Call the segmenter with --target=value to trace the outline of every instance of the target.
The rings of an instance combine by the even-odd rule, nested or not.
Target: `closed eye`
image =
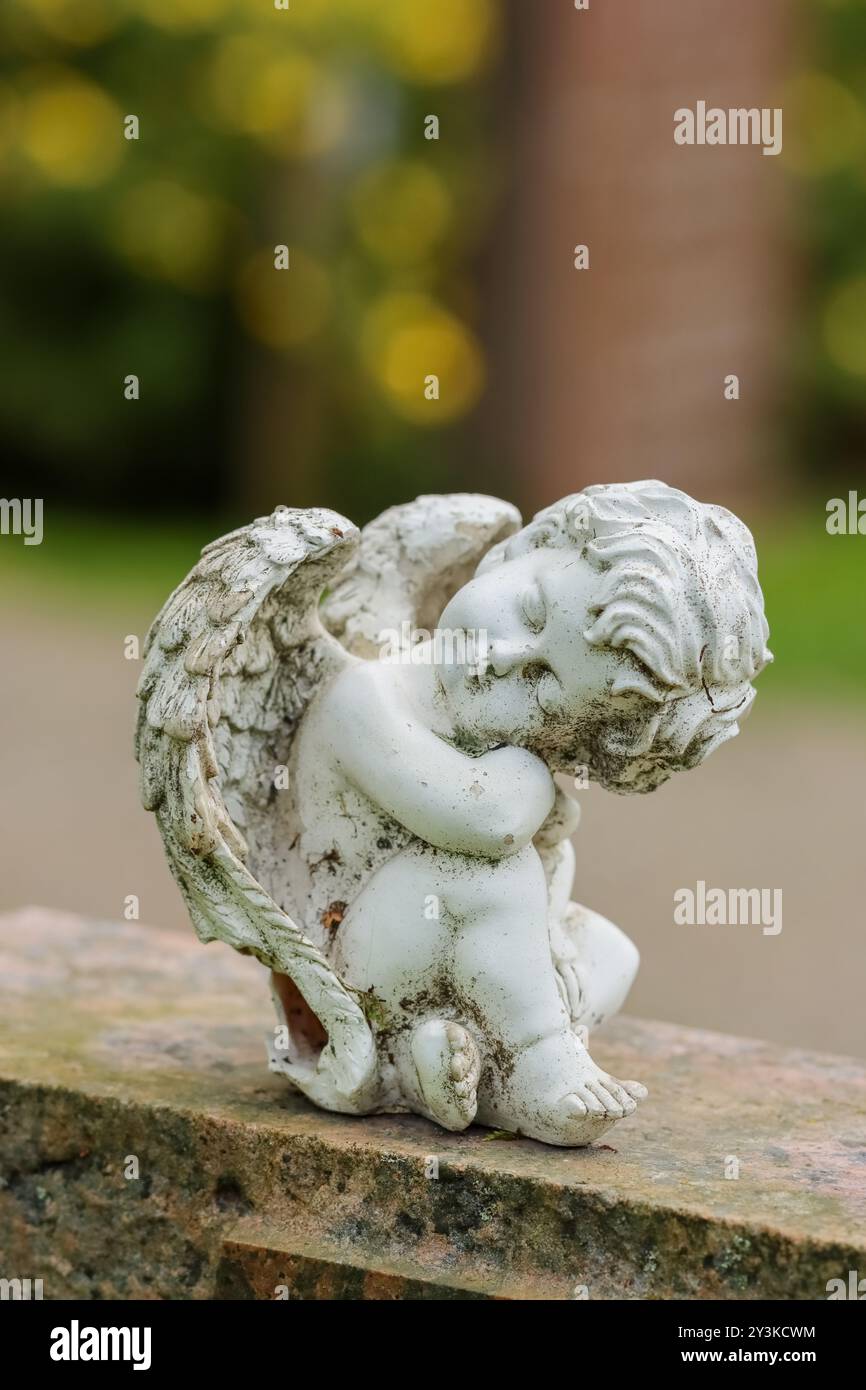
[[[666,693],[653,673],[635,653],[628,649],[627,658],[623,667],[614,678],[611,689],[612,696],[640,695],[655,704],[665,704]]]
[[[520,604],[523,617],[530,629],[534,632],[539,632],[544,628],[547,618],[547,607],[540,586],[536,583],[528,587],[521,596]]]

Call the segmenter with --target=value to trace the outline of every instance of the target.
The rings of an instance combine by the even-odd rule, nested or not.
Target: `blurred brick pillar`
[[[490,455],[513,474],[526,507],[538,505],[588,482],[657,476],[710,500],[753,503],[769,493],[774,479],[774,392],[784,349],[786,290],[791,277],[784,241],[785,178],[781,157],[764,157],[758,147],[680,147],[674,144],[674,110],[701,100],[722,107],[776,107],[786,69],[790,0],[591,0],[589,11],[574,11],[570,0],[511,1],[512,67],[503,94],[505,126],[510,130],[514,182],[498,229],[492,274],[491,379],[485,424]],[[590,270],[573,269],[573,247],[580,242],[590,246]],[[740,376],[740,401],[723,399],[723,379],[731,372]]]

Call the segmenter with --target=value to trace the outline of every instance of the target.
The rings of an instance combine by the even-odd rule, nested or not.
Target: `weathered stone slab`
[[[824,1298],[827,1280],[866,1270],[866,1066],[856,1061],[627,1018],[597,1034],[594,1053],[616,1074],[641,1077],[650,1087],[650,1100],[615,1128],[615,1145],[567,1152],[526,1140],[491,1139],[482,1129],[451,1136],[415,1116],[351,1118],[315,1111],[265,1070],[263,1038],[272,1025],[265,973],[255,962],[175,933],[31,909],[0,919],[3,1014],[0,1030],[0,1276],[43,1278],[45,1297],[291,1298]]]

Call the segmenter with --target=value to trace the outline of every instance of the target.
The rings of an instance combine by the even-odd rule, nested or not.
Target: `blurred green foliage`
[[[784,163],[795,174],[795,214],[790,221],[790,235],[803,269],[791,343],[791,371],[785,411],[787,426],[783,431],[786,464],[798,466],[805,477],[822,480],[831,491],[842,490],[866,473],[866,179],[866,4],[861,0],[812,0],[801,8],[801,49],[797,70],[780,95],[785,121]]]
[[[5,357],[0,383],[0,438],[8,492],[107,508],[127,506],[215,511],[239,498],[336,503],[360,520],[400,497],[457,485],[468,445],[464,426],[484,388],[485,358],[479,336],[481,267],[504,177],[496,76],[505,45],[504,0],[294,0],[283,10],[269,0],[8,0],[0,9],[0,331]],[[785,466],[838,491],[862,475],[866,441],[866,4],[861,0],[810,0],[780,102],[785,112],[784,162],[793,179],[792,241],[803,269],[790,340],[790,369],[779,439]],[[441,378],[441,398],[432,410],[418,386],[431,371]],[[124,400],[123,379],[133,371],[141,380],[141,401]],[[290,247],[291,269],[274,270],[274,246]],[[435,114],[448,138],[424,139],[429,115]],[[124,139],[125,117],[140,121],[139,139]]]
[[[267,0],[8,0],[0,11],[0,260],[4,269],[0,313],[5,369],[0,379],[0,444],[7,462],[6,491],[99,506],[210,507],[242,494],[237,460],[250,445],[250,423],[288,401],[288,414],[271,433],[300,476],[315,461],[319,501],[360,493],[356,514],[371,514],[395,494],[450,481],[443,466],[484,386],[484,357],[475,328],[479,310],[470,266],[484,244],[498,180],[489,131],[489,81],[501,48],[499,0],[292,0],[288,9]],[[440,375],[442,400],[432,410],[418,387],[427,372]],[[125,400],[122,383],[130,372],[140,377],[140,401]],[[275,269],[277,245],[289,247],[290,269]],[[130,114],[139,118],[138,139],[125,139]],[[434,113],[448,138],[429,140]],[[268,380],[268,402],[255,392],[262,379]]]

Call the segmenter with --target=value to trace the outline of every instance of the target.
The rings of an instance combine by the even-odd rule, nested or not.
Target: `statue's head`
[[[539,512],[526,527],[488,552],[473,578],[448,604],[438,623],[441,629],[471,630],[487,637],[484,668],[441,667],[439,675],[454,726],[468,744],[516,743],[536,751],[552,768],[572,772],[585,766],[591,779],[616,792],[652,791],[675,771],[695,766],[722,742],[735,735],[754,698],[753,679],[771,659],[753,541],[747,528],[728,510],[699,502],[659,481],[593,486]]]

